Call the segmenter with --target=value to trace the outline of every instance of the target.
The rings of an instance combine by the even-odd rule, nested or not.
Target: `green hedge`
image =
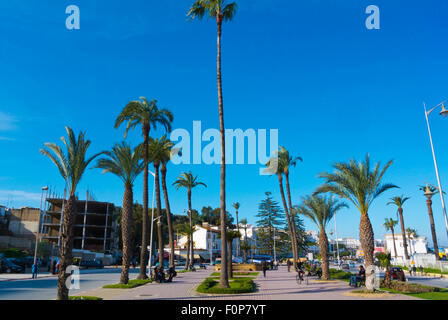
[[[333,269],[331,267],[330,272],[330,278],[334,279],[343,280],[349,280],[351,276],[353,276],[354,275],[350,272],[346,272],[341,270]]]
[[[129,280],[128,284],[116,284],[106,285],[102,287],[104,288],[123,289],[129,289],[144,285],[145,285],[152,282],[152,280],[151,279],[147,279],[143,280],[136,279],[134,280]]]
[[[207,278],[197,287],[197,292],[203,293],[216,294],[235,294],[250,293],[255,291],[256,286],[252,279],[236,279],[232,281],[229,281],[230,288],[219,288],[218,285],[219,283],[212,278]]]

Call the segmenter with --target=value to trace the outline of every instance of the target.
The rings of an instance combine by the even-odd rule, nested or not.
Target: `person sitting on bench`
[[[177,272],[176,272],[174,267],[170,267],[167,273],[169,277],[166,281],[167,282],[172,282],[172,279],[177,276]]]
[[[359,271],[357,275],[353,276],[351,276],[350,281],[350,286],[357,287],[358,287],[358,282],[360,283],[359,286],[361,286],[364,282],[365,284],[365,278],[366,278],[364,266],[363,268],[362,264],[359,268]]]

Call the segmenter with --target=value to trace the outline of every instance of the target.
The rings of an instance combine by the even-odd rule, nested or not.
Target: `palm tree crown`
[[[385,221],[386,222],[382,225],[385,227],[386,231],[393,231],[395,226],[398,224],[398,221],[394,220],[391,218],[386,218]]]
[[[189,189],[190,191],[191,189],[201,185],[205,187],[207,187],[205,183],[197,181],[198,176],[193,176],[192,172],[183,172],[173,184],[176,188],[177,189],[178,189],[182,187]]]
[[[329,197],[318,195],[313,195],[302,198],[302,205],[297,208],[296,212],[305,216],[312,220],[321,230],[325,230],[328,223],[333,217],[335,213],[343,208],[348,208],[347,204],[344,203]]]
[[[166,164],[171,158],[171,150],[174,145],[174,143],[169,140],[165,134],[160,139],[156,138],[150,138],[148,147],[149,153],[149,161],[157,164],[164,163]]]
[[[232,205],[235,210],[239,210],[240,206],[240,203],[238,202],[233,203]]]
[[[410,199],[409,197],[404,197],[403,195],[401,196],[397,196],[390,199],[393,201],[388,202],[387,205],[393,204],[397,206],[398,208],[402,208],[402,207],[406,201]]]
[[[229,3],[225,0],[199,0],[195,1],[187,14],[192,20],[196,18],[201,19],[207,14],[211,18],[219,18],[223,21],[228,21],[232,20],[236,13],[237,9],[237,5],[235,2]]]
[[[90,163],[97,157],[103,153],[103,152],[98,153],[87,159],[86,158],[86,154],[88,149],[91,144],[91,141],[85,139],[85,132],[80,132],[77,139],[73,131],[70,127],[66,126],[65,128],[68,136],[68,142],[63,136],[61,139],[67,149],[65,155],[61,147],[54,143],[45,143],[45,148],[41,148],[40,152],[51,159],[53,163],[57,166],[61,175],[65,181],[67,189],[70,195],[74,195],[77,187],[82,177],[84,172]]]
[[[141,125],[149,131],[150,127],[156,129],[158,124],[161,124],[167,131],[171,131],[171,123],[173,120],[173,116],[170,110],[164,109],[159,109],[157,105],[157,100],[148,101],[145,97],[141,97],[140,101],[136,100],[128,103],[117,118],[115,124],[115,128],[118,128],[122,123],[127,121],[127,124],[124,137],[126,137],[129,130],[134,128],[139,125]]]
[[[393,161],[389,161],[382,169],[379,162],[371,169],[369,155],[367,154],[365,161],[357,163],[353,158],[347,163],[340,162],[333,164],[335,171],[334,173],[321,173],[318,177],[326,179],[326,183],[316,190],[315,194],[330,192],[347,199],[353,203],[358,209],[362,215],[366,215],[373,201],[384,192],[392,188],[398,188],[396,185],[388,183],[382,184],[381,180],[389,167],[392,165]]]
[[[114,174],[120,178],[126,186],[133,186],[135,180],[144,168],[144,164],[142,160],[142,149],[138,147],[133,150],[131,146],[125,142],[119,144],[115,144],[111,151],[104,152],[107,157],[99,159],[96,167],[102,169],[103,169],[103,174],[107,172]]]

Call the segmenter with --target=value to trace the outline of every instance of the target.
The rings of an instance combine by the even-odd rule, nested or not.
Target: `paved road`
[[[7,281],[0,281],[0,300],[48,300],[55,299],[57,292],[57,276],[49,277],[35,279]],[[118,269],[112,269],[90,270],[81,270],[80,281],[80,289],[76,289],[70,290],[70,295],[75,295],[87,290],[90,290],[101,287],[107,284],[118,283],[120,277],[121,269],[117,268]],[[137,277],[138,273],[138,269],[132,270],[131,268],[130,273],[130,278],[133,279]]]

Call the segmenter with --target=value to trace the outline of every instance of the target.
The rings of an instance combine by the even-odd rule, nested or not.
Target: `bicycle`
[[[305,273],[301,270],[299,271],[297,271],[296,279],[296,283],[297,281],[298,285],[302,285],[305,281],[305,283],[307,286],[309,282],[308,281],[308,277],[304,277]]]

